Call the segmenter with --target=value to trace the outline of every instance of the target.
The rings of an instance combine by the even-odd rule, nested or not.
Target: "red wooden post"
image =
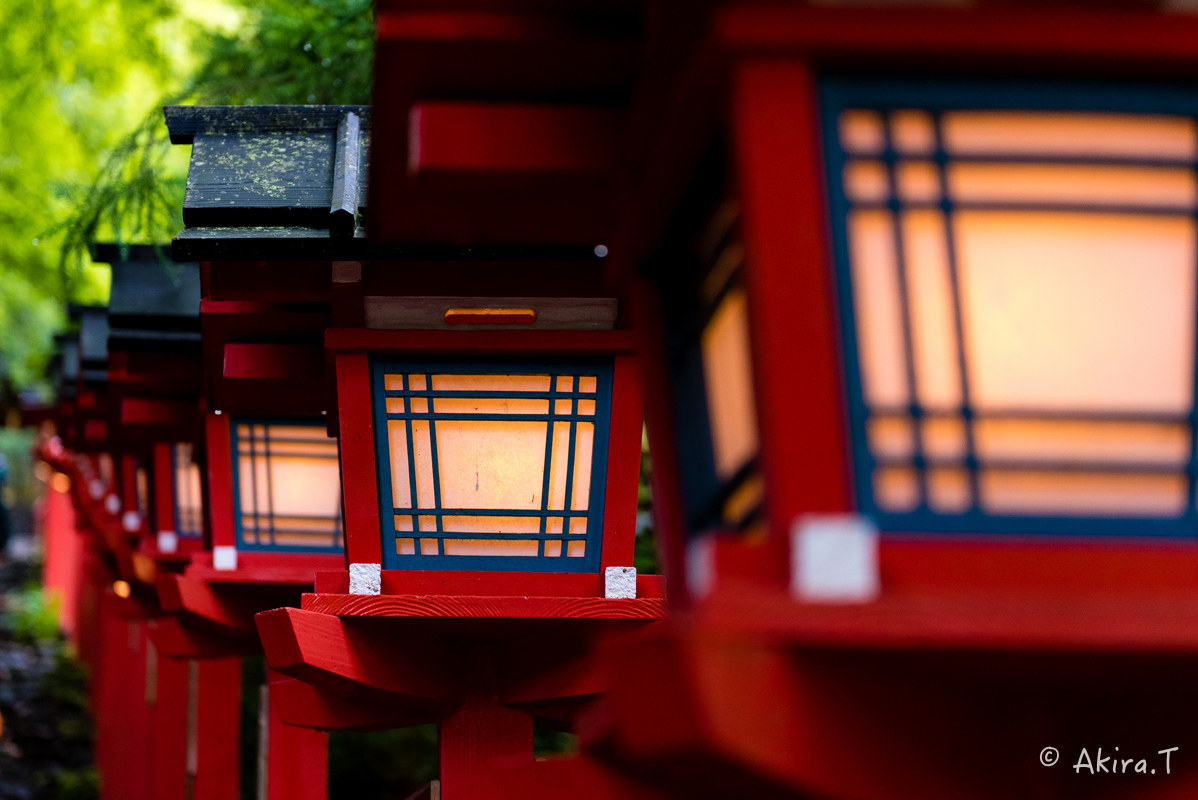
[[[174,451],[172,443],[154,443],[152,450],[153,470],[152,468],[154,528],[160,534],[166,532],[175,533]]]
[[[381,545],[376,466],[371,401],[371,393],[368,357],[363,352],[336,355],[337,394],[340,436],[339,440],[346,542],[346,563],[381,564]]]
[[[154,707],[154,757],[153,772],[154,800],[186,800],[188,736],[188,722],[189,662],[181,659],[159,658],[157,665],[157,677]]]
[[[205,416],[205,431],[207,450],[207,489],[206,498],[211,524],[211,547],[235,547],[236,541],[234,516],[232,474],[229,467],[232,462],[230,422],[227,416],[215,411],[210,411]]]
[[[221,658],[189,662],[189,670],[194,670],[193,688],[189,688],[189,725],[194,724],[195,735],[189,742],[187,761],[189,780],[194,781],[194,800],[238,800],[240,779],[240,735],[241,663],[239,658]]]
[[[265,769],[266,790],[265,797],[269,800],[326,800],[328,785],[328,736],[326,732],[284,724],[280,717],[277,705],[273,698],[273,685],[287,678],[268,669],[268,682],[263,693],[263,709],[267,716],[267,725],[259,734],[266,737],[266,747],[259,741],[259,753],[266,756],[265,764],[260,760],[258,766],[260,782]]]

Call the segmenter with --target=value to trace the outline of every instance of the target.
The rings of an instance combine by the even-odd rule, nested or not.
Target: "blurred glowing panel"
[[[949,190],[955,202],[1028,204],[1041,203],[1128,206],[1191,210],[1196,204],[1195,176],[1190,168],[1062,164],[956,163],[949,165],[947,172]]]
[[[742,289],[736,288],[729,291],[716,309],[701,336],[701,347],[706,394],[717,478],[727,479],[757,454],[758,436],[752,372],[747,296]]]
[[[1098,462],[1120,464],[1139,464],[1184,467],[1190,455],[1190,437],[1187,425],[1146,422],[1006,418],[1002,419],[982,419],[975,424],[974,437],[978,455],[987,461],[1058,462]]]
[[[1193,119],[1177,116],[1101,113],[985,111],[949,111],[942,116],[944,148],[952,155],[989,154],[1041,156],[1050,155],[1077,157],[1121,157],[1145,159],[1193,161],[1198,155],[1198,140]]]
[[[506,509],[539,509],[541,502],[547,423],[520,421],[437,421],[436,427],[439,479],[443,506],[450,508]]]
[[[941,195],[940,174],[935,164],[923,161],[902,161],[896,169],[896,181],[899,195],[905,202],[931,202],[939,200]]]
[[[913,431],[910,419],[905,417],[873,416],[867,422],[867,433],[870,451],[879,459],[901,459],[910,458],[914,453]]]
[[[870,161],[852,160],[846,163],[844,171],[844,184],[846,193],[854,202],[871,203],[880,203],[889,198],[889,181],[885,166],[881,161]]]
[[[928,471],[927,482],[928,504],[932,510],[942,513],[962,513],[972,508],[973,500],[969,480],[969,473],[963,469],[954,469],[934,468]]]
[[[930,458],[943,461],[962,461],[966,454],[966,431],[964,421],[958,417],[932,417],[923,419],[921,427],[923,453]]]
[[[869,405],[898,406],[907,404],[906,368],[903,344],[900,296],[894,250],[895,241],[892,221],[889,213],[877,211],[850,211],[848,222],[850,255],[852,268],[854,308],[858,335],[858,348],[866,400]]]
[[[838,119],[841,143],[846,151],[856,154],[879,154],[884,150],[885,139],[881,113],[867,110],[847,110]]]
[[[176,443],[173,448],[176,534],[182,538],[200,538],[203,534],[203,506],[200,467],[193,462],[193,449],[191,443]]]
[[[1009,408],[1189,412],[1193,390],[1195,233],[1193,219],[1104,214],[961,211],[956,217],[967,353],[976,404],[981,410]]]
[[[236,421],[233,428],[236,441],[240,548],[280,548],[315,550],[338,549],[342,546],[340,475],[336,441],[328,437],[324,425]]]
[[[1179,516],[1186,510],[1187,490],[1184,475],[1086,472],[983,470],[980,474],[980,505],[986,512],[1003,514],[1077,516],[1134,517],[1138,516],[1157,517]]]
[[[948,260],[944,214],[932,211],[911,211],[903,215],[903,239],[908,283],[917,396],[921,405],[928,408],[957,408],[961,402],[961,379],[958,367],[953,300]]]
[[[873,489],[876,502],[883,510],[893,512],[903,512],[912,510],[918,505],[919,499],[918,487],[914,470],[899,468],[881,468],[874,471]]]

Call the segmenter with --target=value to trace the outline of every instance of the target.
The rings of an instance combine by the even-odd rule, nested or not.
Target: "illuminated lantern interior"
[[[858,372],[856,436],[867,470],[859,488],[882,514],[969,517],[1172,519],[1193,511],[1191,418],[1194,410],[1196,211],[1198,139],[1193,118],[1179,116],[1057,111],[849,109],[837,116],[843,166],[844,238]]]
[[[281,549],[315,551],[340,550],[343,546],[340,479],[336,441],[328,437],[323,424],[234,420],[233,431],[238,537],[238,549]]]
[[[375,410],[380,466],[385,568],[438,568],[576,571],[598,570],[611,391],[611,364],[460,365],[375,364]]]
[[[193,446],[189,443],[176,443],[173,448],[175,500],[175,532],[178,537],[197,539],[203,536],[203,505],[200,467],[193,462]]]

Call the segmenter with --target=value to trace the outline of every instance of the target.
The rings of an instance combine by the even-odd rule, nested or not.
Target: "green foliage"
[[[638,489],[638,528],[634,543],[634,566],[639,574],[658,574],[660,570],[655,533],[651,523],[652,498],[651,483],[652,468],[648,445],[647,432],[643,429],[642,434],[640,471]],[[647,523],[642,525],[642,519]]]
[[[58,616],[58,599],[52,596],[48,597],[38,585],[32,585],[22,590],[7,593],[7,609],[4,615],[4,625],[11,633],[13,640],[29,643],[55,640],[59,637]]]

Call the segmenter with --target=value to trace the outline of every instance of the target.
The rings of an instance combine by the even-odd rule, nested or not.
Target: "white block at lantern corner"
[[[173,553],[177,552],[178,546],[178,538],[175,532],[171,531],[160,531],[157,535],[157,547],[159,552],[164,553]]]
[[[632,567],[606,567],[604,574],[605,597],[611,599],[636,599],[636,569]]]
[[[130,510],[125,512],[122,518],[122,528],[128,533],[135,533],[141,528],[141,518],[139,512]]]
[[[235,547],[231,546],[217,546],[213,548],[212,562],[214,570],[231,571],[237,569],[237,551]]]
[[[381,591],[381,565],[376,563],[354,563],[349,565],[349,593],[359,595],[379,595]]]
[[[846,603],[868,602],[876,598],[880,590],[878,567],[878,531],[871,521],[858,514],[804,516],[793,525],[791,536],[791,592],[798,600],[813,602]]]

